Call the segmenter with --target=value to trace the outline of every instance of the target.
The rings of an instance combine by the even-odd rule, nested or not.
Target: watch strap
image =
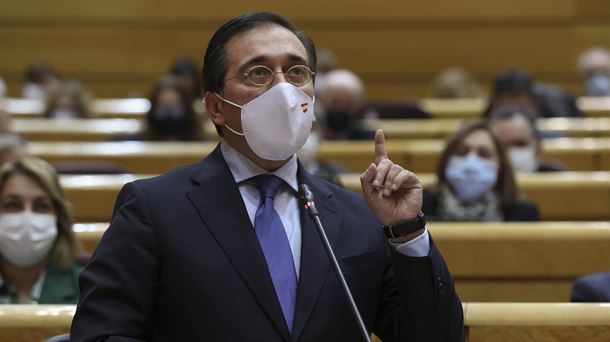
[[[401,224],[384,226],[383,228],[387,238],[390,239],[399,238],[407,235],[417,230],[425,228],[426,222],[423,212],[420,212],[415,219]]]

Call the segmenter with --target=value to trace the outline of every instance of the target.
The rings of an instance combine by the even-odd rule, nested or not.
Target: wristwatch
[[[413,232],[425,228],[426,222],[423,212],[420,212],[415,219],[412,220],[405,223],[394,225],[383,226],[383,229],[387,238],[390,239],[399,238],[407,235]]]

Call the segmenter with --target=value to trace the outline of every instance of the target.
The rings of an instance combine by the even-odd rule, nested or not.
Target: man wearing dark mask
[[[365,140],[374,139],[375,133],[362,125],[359,120],[365,99],[365,94],[363,82],[357,75],[350,71],[345,69],[336,69],[324,75],[324,85],[320,91],[320,100],[323,108],[322,119],[322,124],[324,131],[324,138],[327,140]]]
[[[138,140],[146,140],[161,141],[165,140],[180,141],[192,141],[203,140],[204,136],[203,131],[202,124],[193,109],[193,99],[187,89],[185,89],[176,77],[171,74],[162,78],[155,86],[150,97],[151,107],[146,117],[147,128],[142,135],[138,137]]]
[[[313,223],[296,196],[300,184],[308,184],[327,235],[361,313],[367,333],[373,331],[385,341],[464,341],[462,308],[448,270],[427,229],[421,212],[422,186],[416,176],[388,159],[383,132],[379,129],[371,146],[376,158],[361,175],[362,196],[310,175],[297,160],[296,153],[305,143],[314,122],[314,81],[316,58],[313,42],[290,22],[274,13],[249,13],[227,22],[213,34],[204,56],[203,79],[206,111],[223,139],[203,161],[154,178],[128,183],[118,196],[113,219],[81,279],[81,296],[72,327],[70,341],[265,341],[358,341],[362,337]]]
[[[170,105],[156,108],[152,115],[154,119],[151,122],[155,130],[166,139],[171,140],[180,139],[180,138],[187,127],[186,123],[185,110],[181,105]]]

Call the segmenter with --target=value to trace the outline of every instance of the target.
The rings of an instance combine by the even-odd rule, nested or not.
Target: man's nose
[[[271,85],[274,86],[279,83],[282,82],[288,82],[283,71],[281,70],[279,71],[274,72],[274,77]]]

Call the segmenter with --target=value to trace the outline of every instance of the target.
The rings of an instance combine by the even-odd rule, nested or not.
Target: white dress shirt
[[[282,179],[288,186],[280,190],[274,198],[274,207],[280,218],[286,232],[291,249],[297,277],[300,269],[301,245],[300,206],[298,201],[297,162],[296,156],[294,155],[286,163],[276,170],[270,173]],[[229,145],[224,140],[221,144],[221,152],[237,184],[250,219],[253,225],[256,212],[260,202],[260,194],[255,184],[246,180],[259,175],[269,173]],[[397,246],[397,251],[408,256],[419,257],[427,256],[430,248],[429,237],[427,228],[423,234],[412,240]]]

